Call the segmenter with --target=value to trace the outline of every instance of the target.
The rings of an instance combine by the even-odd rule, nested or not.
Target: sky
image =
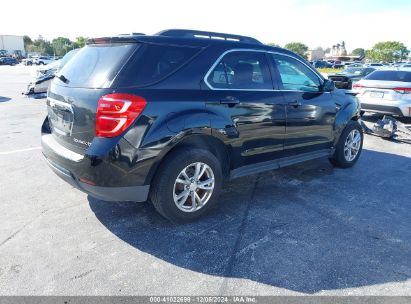
[[[92,37],[116,35],[121,33],[142,32],[146,34],[153,34],[165,29],[176,28],[204,30],[252,36],[265,43],[273,42],[283,46],[289,42],[302,42],[312,49],[319,46],[326,48],[345,40],[348,52],[357,47],[370,48],[379,41],[395,40],[402,42],[411,50],[411,0],[285,0],[281,1],[253,0],[209,0],[205,1],[193,0],[141,0],[99,0],[72,0],[63,2],[54,0],[38,0],[34,1],[20,0],[18,6],[12,1],[4,1],[0,14],[0,34],[27,35],[34,39],[40,35],[50,40],[59,36],[67,37],[73,40],[78,36]]]

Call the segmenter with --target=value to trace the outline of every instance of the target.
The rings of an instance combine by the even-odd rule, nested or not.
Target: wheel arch
[[[230,169],[230,159],[227,147],[224,144],[221,140],[211,135],[202,133],[193,134],[187,135],[181,138],[171,146],[167,150],[166,152],[159,156],[159,158],[155,164],[151,168],[146,178],[145,184],[150,184],[158,170],[161,164],[166,161],[170,154],[179,149],[186,147],[190,147],[208,150],[218,159],[221,165],[223,175],[224,179],[229,177]]]
[[[335,134],[334,139],[334,145],[336,145],[344,129],[351,120],[358,121],[359,118],[360,120],[360,104],[357,99],[353,96],[352,95],[353,100],[351,102],[347,102],[337,113],[335,121],[335,126],[334,130]]]

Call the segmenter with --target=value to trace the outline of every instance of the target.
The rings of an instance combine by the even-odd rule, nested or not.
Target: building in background
[[[331,49],[325,55],[325,59],[328,60],[333,60],[346,61],[362,61],[364,58],[364,56],[360,56],[348,55],[344,41],[342,41],[342,44],[338,43],[335,45],[333,45]]]
[[[322,60],[325,56],[325,53],[323,49],[313,49],[315,50],[311,50],[307,51],[306,56],[307,54],[307,59],[310,61]]]
[[[23,36],[11,35],[0,35],[0,56],[13,56],[11,55],[20,56],[18,55],[23,56],[25,55],[24,43]]]

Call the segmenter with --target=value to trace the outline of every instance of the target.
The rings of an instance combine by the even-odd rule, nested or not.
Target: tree
[[[63,37],[59,37],[52,40],[52,45],[54,52],[55,55],[58,56],[62,56],[66,54],[67,52],[73,48],[72,43],[70,40],[70,39]]]
[[[274,47],[282,47],[280,45],[272,42],[266,44],[269,46]]]
[[[305,44],[298,42],[290,42],[292,43],[288,43],[283,47],[285,48],[300,55],[300,56],[304,57],[307,55],[305,55],[308,50],[308,48]]]
[[[25,35],[23,36],[24,46],[25,50],[27,50],[28,46],[33,44],[33,42],[31,38],[29,36]]]
[[[374,61],[380,61],[385,62],[398,61],[398,60],[402,61],[410,52],[407,48],[402,42],[396,41],[386,41],[384,42],[380,42],[374,45],[372,49],[366,51],[366,57]]]
[[[355,49],[351,52],[352,57],[353,56],[358,56],[363,57],[365,54],[365,50],[362,48],[357,48]]]
[[[85,46],[87,39],[87,38],[80,36],[81,37],[76,37],[76,41],[73,44],[74,48],[81,48]]]
[[[33,43],[27,46],[27,51],[30,52],[35,52],[35,53],[51,55],[53,54],[53,47],[52,47],[50,42],[46,40],[40,35],[39,36],[39,37],[32,42]]]

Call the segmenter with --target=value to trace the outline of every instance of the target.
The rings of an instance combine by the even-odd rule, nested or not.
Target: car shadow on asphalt
[[[116,203],[100,201],[89,196],[89,204],[99,221],[115,235],[135,248],[179,267],[210,275],[232,278],[242,278],[278,287],[305,293],[365,286],[384,283],[405,281],[411,277],[411,199],[409,189],[404,183],[411,180],[411,158],[368,150],[364,150],[357,165],[350,169],[334,169],[327,160],[305,163],[271,172],[243,178],[227,183],[222,193],[219,206],[198,222],[182,225],[172,224],[157,214],[150,203]]]

